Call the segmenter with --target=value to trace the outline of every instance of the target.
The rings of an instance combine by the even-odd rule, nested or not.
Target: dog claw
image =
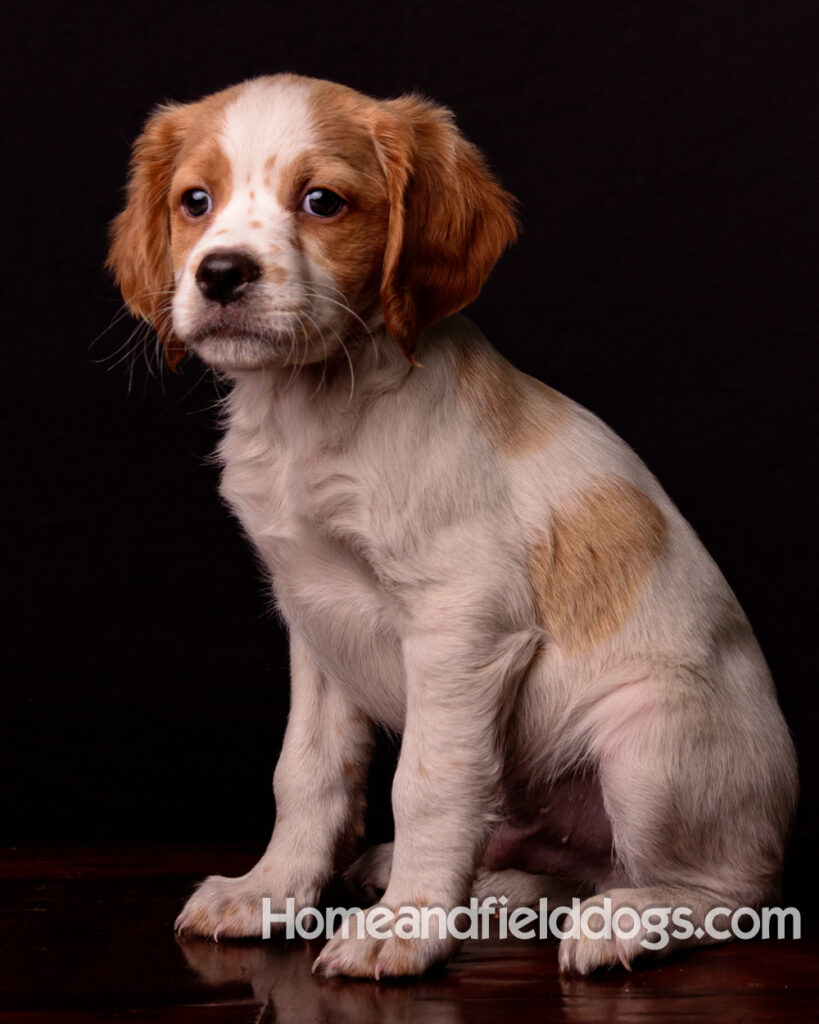
[[[339,969],[341,962],[339,958],[334,959],[328,963],[323,963],[320,956],[313,962],[311,973],[330,978],[335,976],[339,973]]]
[[[616,944],[618,958],[621,964],[630,974],[633,970],[627,955],[625,948],[620,939],[617,939]]]

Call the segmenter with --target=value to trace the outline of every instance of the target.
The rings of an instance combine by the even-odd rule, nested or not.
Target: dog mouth
[[[199,346],[223,342],[238,344],[246,342],[255,346],[264,345],[276,348],[285,342],[289,343],[305,333],[304,321],[299,315],[295,307],[276,307],[267,310],[263,324],[255,317],[237,317],[233,311],[223,309],[204,318],[181,338],[185,345],[195,350]]]
[[[185,345],[194,349],[199,345],[221,341],[239,343],[243,341],[251,342],[255,344],[266,344],[275,345],[279,339],[276,333],[270,331],[225,324],[227,325],[209,325],[198,329],[183,339]]]
[[[279,306],[266,311],[263,324],[256,316],[236,316],[232,310],[222,309],[205,317],[189,331],[184,334],[183,340],[185,344],[194,347],[205,341],[217,341],[221,339],[235,341],[265,342],[274,344],[304,331],[304,322],[295,307]]]
[[[237,315],[240,311],[230,308],[210,311],[179,338],[186,348],[212,367],[230,371],[286,363],[294,355],[312,349],[310,322],[293,307],[266,308],[264,318]]]

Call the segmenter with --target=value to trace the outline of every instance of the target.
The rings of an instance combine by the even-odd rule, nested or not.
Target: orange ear
[[[131,313],[151,323],[164,345],[169,365],[174,369],[184,354],[184,345],[173,335],[170,308],[174,279],[170,251],[170,223],[167,197],[176,160],[191,119],[191,106],[167,105],[160,108],[152,115],[133,148],[125,209],[112,221],[107,266],[113,274]]]
[[[381,288],[381,304],[389,331],[410,359],[420,331],[435,321],[457,311],[475,299],[503,250],[517,238],[519,227],[515,212],[515,199],[496,182],[479,151],[460,134],[449,111],[413,95],[380,104],[372,132],[387,179],[390,212]]]

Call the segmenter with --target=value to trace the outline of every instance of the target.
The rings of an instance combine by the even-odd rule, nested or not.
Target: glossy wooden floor
[[[819,944],[816,940],[748,942],[695,951],[630,975],[620,970],[590,979],[565,978],[557,972],[555,945],[520,941],[470,942],[445,972],[403,984],[314,979],[309,969],[319,947],[300,943],[219,943],[174,937],[172,922],[193,881],[208,872],[241,873],[254,861],[248,851],[160,849],[46,851],[11,850],[0,853],[0,1023],[45,1024],[109,1021],[241,1024],[297,1024],[395,1022],[410,1024],[482,1024],[486,1022],[619,1022],[690,1021],[762,1022],[819,1020]]]

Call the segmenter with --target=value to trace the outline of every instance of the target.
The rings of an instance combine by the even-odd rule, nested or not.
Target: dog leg
[[[385,909],[437,907],[447,912],[468,898],[502,774],[496,733],[503,703],[529,666],[539,643],[540,635],[533,630],[495,639],[488,657],[486,636],[419,637],[404,643],[408,698],[405,731],[393,788],[393,803],[396,833],[389,883],[380,903],[363,913],[363,924],[383,919]],[[341,974],[365,977],[416,974],[451,957],[457,941],[433,928],[428,938],[404,937],[395,927],[385,939],[372,933],[357,935],[354,922],[347,936],[337,931],[316,961],[316,969],[328,975]]]
[[[708,933],[708,912],[717,908],[758,907],[775,896],[795,794],[796,768],[791,741],[770,690],[755,695],[755,703],[741,697],[692,674],[681,673],[676,677],[646,678],[615,688],[588,711],[591,751],[599,767],[602,790],[614,837],[615,863],[609,879],[601,879],[596,895],[581,905],[580,914],[611,898],[611,912],[631,907],[632,917],[622,929],[635,935],[618,939],[586,934],[562,939],[559,955],[561,969],[584,974],[621,963],[628,968],[635,957],[647,954],[659,957],[679,948],[729,940],[724,915],[720,915],[715,932]],[[674,913],[667,930],[667,943],[657,938]],[[603,918],[595,914],[591,929],[598,930]]]
[[[277,821],[265,855],[246,875],[234,879],[214,875],[204,880],[190,898],[175,923],[177,931],[215,937],[260,937],[262,932],[262,899],[270,896],[272,913],[283,912],[287,896],[294,897],[296,908],[314,905],[331,875],[339,846],[362,835],[366,776],[372,745],[372,725],[342,694],[339,688],[323,679],[299,635],[291,635],[291,708],[282,749],[274,776]]]

